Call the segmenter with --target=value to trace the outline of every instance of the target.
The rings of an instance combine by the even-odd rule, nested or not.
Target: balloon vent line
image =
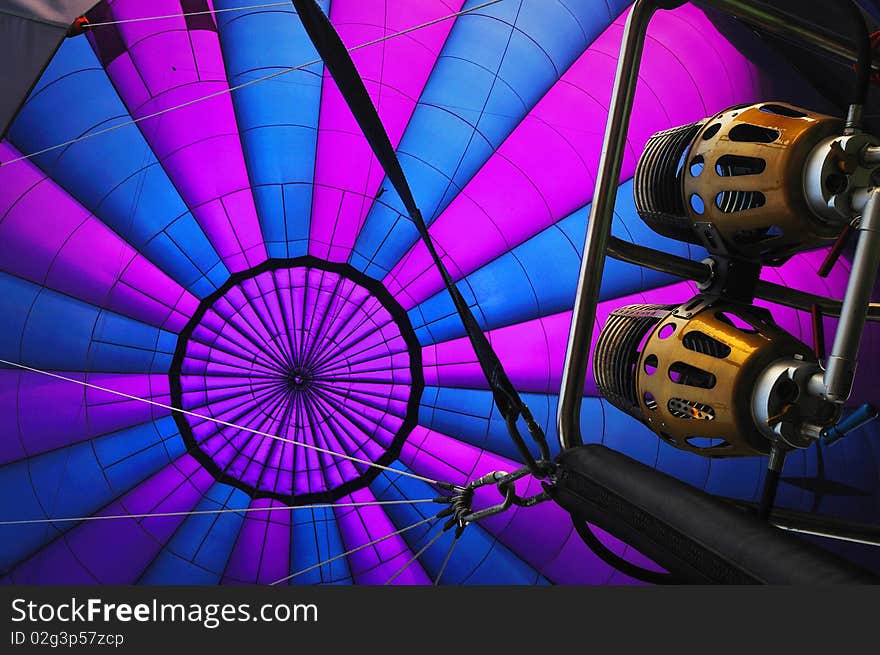
[[[213,15],[231,12],[282,7],[284,6],[291,7],[291,3],[289,2],[279,2],[220,9],[213,9],[198,11],[164,15],[150,16],[113,21],[95,22],[89,22],[83,26],[86,29],[91,29],[97,27],[102,27],[144,22],[180,18],[184,18],[192,16]]]
[[[270,583],[270,586],[276,586],[304,574],[324,566],[345,557],[382,542],[426,524],[437,520],[437,516],[433,516],[415,523],[390,533],[318,563]]]
[[[346,460],[431,484],[448,491],[454,491],[460,488],[453,484],[440,481],[391,467],[382,465],[349,455],[335,452],[312,444],[284,438],[270,433],[177,407],[87,382],[25,365],[20,363],[0,359],[0,364],[41,375],[149,405],[172,412],[174,412],[259,436],[302,447],[317,452]]]
[[[62,523],[130,519],[138,520],[143,519],[181,517],[213,515],[236,514],[242,515],[254,513],[269,513],[279,511],[291,511],[307,509],[323,509],[369,507],[378,506],[426,504],[442,502],[437,499],[411,499],[413,500],[379,501],[340,503],[329,503],[309,505],[298,505],[259,507],[252,507],[237,509],[230,508],[211,510],[197,510],[173,512],[160,512],[135,514],[97,515],[81,517],[70,517],[0,521],[0,527],[5,526]]]
[[[67,147],[86,140],[113,132],[125,127],[137,124],[177,110],[186,108],[195,104],[231,93],[297,71],[321,64],[323,60],[319,58],[289,68],[285,68],[270,74],[190,100],[186,102],[154,112],[144,116],[119,123],[24,155],[0,163],[0,167],[31,159],[50,152]],[[426,22],[352,47],[347,51],[351,53],[435,25],[439,23],[478,11],[499,3],[505,0],[491,0],[485,3]]]

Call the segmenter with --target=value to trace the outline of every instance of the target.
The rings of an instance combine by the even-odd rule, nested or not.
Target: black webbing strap
[[[549,448],[543,431],[535,420],[508,377],[501,363],[437,252],[427,227],[417,206],[401,166],[376,109],[344,44],[328,18],[315,0],[291,0],[312,42],[345,99],[372,150],[398,194],[436,266],[452,299],[493,395],[495,402],[522,457],[535,475],[543,476],[550,459]],[[518,430],[517,423],[519,417],[523,418],[530,434],[539,447],[541,464],[537,462]]]

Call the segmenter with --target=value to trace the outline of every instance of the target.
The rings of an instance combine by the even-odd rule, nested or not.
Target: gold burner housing
[[[761,374],[771,364],[783,358],[797,357],[807,361],[817,361],[808,347],[774,323],[768,313],[750,306],[697,296],[691,302],[676,308],[660,306],[634,306],[622,308],[613,313],[599,340],[595,376],[600,391],[615,405],[639,419],[672,446],[707,457],[730,457],[764,455],[770,452],[770,441],[757,428],[752,412],[752,395]]]
[[[805,195],[804,172],[811,154],[821,143],[842,131],[842,120],[786,104],[773,102],[732,108],[698,123],[659,133],[650,139],[636,172],[635,193],[640,216],[656,231],[667,236],[705,245],[713,253],[741,257],[772,265],[779,264],[796,252],[814,248],[835,239],[845,224],[826,220],[810,209]]]

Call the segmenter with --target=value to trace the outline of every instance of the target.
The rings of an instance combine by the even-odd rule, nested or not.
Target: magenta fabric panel
[[[10,579],[17,585],[51,580],[56,584],[134,584],[186,516],[168,516],[136,519],[111,519],[84,522],[58,538],[10,572]],[[212,477],[190,455],[184,455],[99,512],[95,516],[113,516],[133,514],[186,512],[192,510],[213,483]]]
[[[489,331],[487,335],[517,390],[527,392],[557,394],[559,389],[572,312],[564,312]],[[469,341],[465,337],[423,347],[423,356],[426,386],[475,388],[489,388]],[[695,295],[697,290],[691,283],[685,282],[620,298],[612,299],[599,304],[591,351],[593,352],[601,328],[612,311],[624,305],[642,303],[670,303],[685,302]],[[590,368],[584,392],[592,396],[598,396]]]
[[[33,373],[10,370],[0,370],[0,434],[4,435],[0,442],[0,465],[35,455],[153,420],[168,415],[169,411],[136,401]],[[171,402],[167,375],[80,373],[63,373],[68,377],[165,404]],[[52,398],[51,411],[47,411],[46,398]]]
[[[611,582],[632,584],[638,582],[612,569],[591,552],[574,530],[569,514],[553,503],[546,503],[530,508],[512,508],[507,512],[481,521],[480,525],[550,580],[568,584],[606,584]],[[401,461],[417,474],[462,484],[493,471],[512,471],[522,468],[520,464],[434,431],[418,426],[413,433],[401,453]],[[600,536],[607,547],[636,564],[658,570],[652,562],[621,542],[602,532]],[[486,487],[476,493],[474,505],[478,510],[501,501],[494,487]],[[541,484],[530,477],[517,482],[517,491],[522,495],[532,495],[541,492]]]
[[[489,331],[487,335],[517,389],[526,392],[557,394],[560,384],[572,312],[564,312]],[[488,388],[470,343],[466,337],[423,347],[426,385],[430,386],[476,388]],[[687,281],[673,285],[599,303],[591,348],[593,353],[601,329],[610,313],[623,305],[648,303],[669,304],[685,302],[698,293],[696,287]],[[585,394],[598,397],[592,375],[592,365],[588,373]]]
[[[402,536],[395,535],[350,554],[347,559],[356,584],[383,585],[412,559],[413,553]],[[346,550],[357,548],[399,530],[380,506],[352,507],[337,506],[333,508],[344,546]],[[398,585],[415,585],[432,584],[431,580],[418,561],[414,561],[391,583]],[[367,487],[340,499],[340,503],[365,503],[376,502],[376,498]]]
[[[170,331],[180,331],[199,301],[148,260],[81,205],[30,161],[22,161],[6,171],[0,191],[0,267],[4,271],[104,308]],[[8,141],[0,143],[0,160],[7,160],[21,155]]]
[[[166,19],[126,23],[114,27],[126,48],[120,52],[105,52],[96,47],[109,75],[134,118],[141,119],[140,128],[183,198],[229,270],[235,272],[254,266],[267,259],[241,146],[224,66],[216,30],[196,29],[188,31],[184,17]],[[156,0],[146,3],[136,0],[114,0],[107,3],[113,20],[125,20],[149,16],[181,14],[180,0]],[[217,94],[171,113],[149,118],[153,114],[213,94]]]
[[[561,78],[431,227],[431,233],[454,278],[463,277],[591,201],[625,16],[620,18],[593,44]],[[661,12],[654,18],[646,47],[621,180],[630,178],[646,142],[655,132],[696,120],[729,106],[761,99],[762,90],[757,71],[730,45],[700,10],[687,6],[673,12]],[[408,252],[383,282],[407,310],[442,289],[443,284],[422,242]],[[724,57],[725,67],[718,67],[719,53]]]
[[[228,561],[222,584],[270,584],[289,575],[289,563],[291,528],[291,509],[277,509],[270,512],[251,512],[246,514],[235,545]],[[251,502],[249,509],[271,507],[276,508],[285,507],[280,501],[269,499],[256,499]]]
[[[310,254],[333,262],[346,262],[384,177],[384,172],[375,157],[331,76],[325,71],[321,104],[310,237]],[[445,41],[455,21],[450,19],[354,52],[352,58],[378,111],[393,146],[397,147]],[[464,0],[360,0],[356,2],[331,2],[330,16],[345,45],[350,48],[458,12]]]
[[[564,358],[570,317],[570,311],[498,329],[488,333],[489,338],[512,382],[522,392],[557,393],[559,388],[554,383]],[[423,357],[426,385],[456,388],[489,388],[468,338],[462,338],[423,347]]]

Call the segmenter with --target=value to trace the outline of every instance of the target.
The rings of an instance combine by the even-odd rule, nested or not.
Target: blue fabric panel
[[[139,582],[148,585],[200,585],[217,584],[220,580],[244,519],[244,513],[230,512],[229,513],[195,514],[188,516],[145,572]],[[196,512],[246,509],[250,503],[250,497],[242,491],[221,483],[215,483],[195,508]]]
[[[458,285],[484,329],[489,330],[564,311],[570,311],[573,305],[590,208],[589,204],[464,278]],[[629,180],[618,191],[613,234],[623,239],[683,257],[701,259],[706,255],[702,248],[665,238],[650,230],[639,217],[634,204],[632,184]],[[409,315],[423,345],[444,341],[463,336],[464,331],[449,295],[444,290],[409,311]],[[678,278],[607,258],[600,297],[602,301],[677,282]]]
[[[0,273],[0,358],[43,369],[66,371],[94,371],[128,373],[166,373],[170,365],[176,337],[171,333],[94,306],[7,274]]]
[[[517,0],[500,3],[458,19],[449,36],[397,151],[425,220],[430,224],[444,209],[576,59],[629,4],[624,0]],[[372,207],[349,263],[381,280],[418,237],[391,185],[385,182],[388,198]],[[464,9],[481,4],[483,0],[467,0]]]
[[[345,550],[333,511],[329,508],[298,508],[291,513],[293,518],[291,546],[291,573],[299,572],[341,555]],[[334,585],[352,585],[352,578],[346,558],[341,557],[288,580],[291,585],[327,584]]]
[[[228,277],[228,272],[183,201],[136,125],[131,124],[63,148],[53,149],[31,159],[77,200],[179,283],[201,298],[209,294]],[[34,153],[99,130],[104,130],[132,120],[85,36],[65,40],[10,128],[9,141],[24,154]]]
[[[90,516],[173,461],[183,453],[184,446],[171,417],[129,428],[88,441],[44,453],[31,458],[0,467],[0,515],[6,521],[81,517]],[[0,526],[0,575],[14,564],[74,526],[76,522]]]
[[[236,90],[232,95],[246,160],[263,235],[270,257],[295,257],[307,254],[317,138],[323,71],[323,65],[318,63],[285,73],[271,80],[264,81]],[[292,6],[224,12],[216,15],[229,84],[233,87],[319,59]],[[217,0],[216,9],[234,9],[243,5],[239,0]],[[329,12],[329,0],[320,3],[325,12]]]

